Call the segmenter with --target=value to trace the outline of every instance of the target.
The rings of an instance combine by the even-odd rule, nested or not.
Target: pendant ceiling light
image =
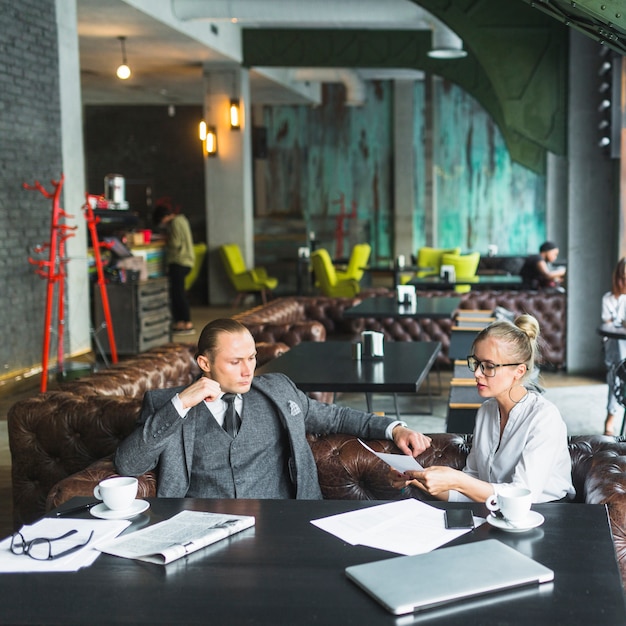
[[[126,55],[125,44],[126,37],[121,36],[117,38],[120,40],[122,53],[122,64],[117,67],[116,73],[118,78],[122,80],[128,79],[131,75],[131,71],[127,63]]]

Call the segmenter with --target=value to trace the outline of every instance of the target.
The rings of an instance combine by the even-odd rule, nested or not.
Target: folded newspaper
[[[184,511],[171,518],[148,527],[96,545],[97,549],[107,554],[159,564],[166,564],[255,525],[255,518],[251,516],[234,515],[195,511]]]

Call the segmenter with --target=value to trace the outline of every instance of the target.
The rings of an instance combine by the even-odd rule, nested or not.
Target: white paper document
[[[414,555],[428,552],[457,538],[472,529],[445,529],[445,511],[414,499],[407,499],[399,501],[318,519],[310,521],[312,524],[352,545],[363,545],[405,555]],[[482,518],[474,517],[475,527],[484,522]]]
[[[194,511],[182,511],[171,518],[143,529],[106,542],[101,542],[97,545],[99,550],[116,556],[160,564],[166,564],[255,525],[254,516],[245,516]]]
[[[101,553],[95,547],[97,542],[107,540],[116,536],[132,523],[127,520],[89,520],[65,518],[43,518],[34,524],[22,527],[20,531],[26,542],[30,541],[36,538],[46,538],[51,539],[59,537],[71,530],[79,531],[64,539],[52,542],[52,554],[60,553],[82,543],[86,542],[92,530],[94,531],[92,539],[84,548],[60,558],[42,561],[34,559],[25,554],[13,554],[10,549],[11,543],[11,536],[0,542],[0,573],[51,572],[72,572],[92,564]]]
[[[390,466],[401,472],[409,470],[418,471],[423,471],[424,469],[422,465],[413,457],[409,455],[399,454],[380,453],[375,451],[360,439],[357,440],[368,450]]]

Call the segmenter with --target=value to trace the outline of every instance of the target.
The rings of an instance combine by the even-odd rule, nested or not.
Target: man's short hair
[[[235,334],[245,332],[249,333],[248,328],[238,321],[231,318],[219,318],[208,323],[203,329],[198,340],[197,349],[195,356],[196,360],[201,354],[212,358],[212,353],[216,348],[219,335],[223,333]]]
[[[557,244],[554,242],[550,241],[546,241],[541,245],[539,249],[540,253],[547,252],[552,250],[558,248]]]

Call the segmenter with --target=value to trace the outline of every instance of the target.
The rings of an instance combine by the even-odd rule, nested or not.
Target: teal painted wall
[[[463,90],[450,83],[436,79],[433,90],[434,110],[434,183],[436,190],[436,214],[437,244],[442,247],[460,246],[464,250],[478,250],[485,253],[490,244],[497,244],[500,254],[522,254],[536,251],[545,237],[545,178],[512,161],[499,129],[476,101]]]
[[[359,107],[344,107],[344,88],[338,85],[325,85],[322,105],[318,107],[284,106],[267,107],[264,112],[268,140],[267,197],[265,201],[269,214],[304,218],[307,231],[314,231],[321,243],[337,256],[347,255],[353,244],[364,240],[371,241],[375,256],[389,256],[391,252],[392,185],[391,86],[387,83],[368,83],[366,103]]]
[[[313,230],[323,246],[336,256],[346,256],[353,243],[367,239],[373,246],[373,258],[384,259],[393,256],[392,225],[393,209],[392,84],[368,83],[366,104],[361,107],[345,107],[343,86],[325,85],[323,103],[320,107],[292,106],[272,106],[264,109],[268,155],[265,171],[266,215],[273,218],[303,219],[307,231]],[[497,244],[501,254],[521,254],[536,250],[545,237],[545,177],[512,162],[499,129],[477,101],[451,83],[436,79],[433,90],[434,124],[432,164],[425,157],[425,89],[422,82],[415,85],[415,122],[412,130],[415,146],[415,203],[413,229],[415,248],[426,244],[425,219],[431,203],[426,173],[432,165],[435,195],[435,245],[485,252],[490,244]]]

